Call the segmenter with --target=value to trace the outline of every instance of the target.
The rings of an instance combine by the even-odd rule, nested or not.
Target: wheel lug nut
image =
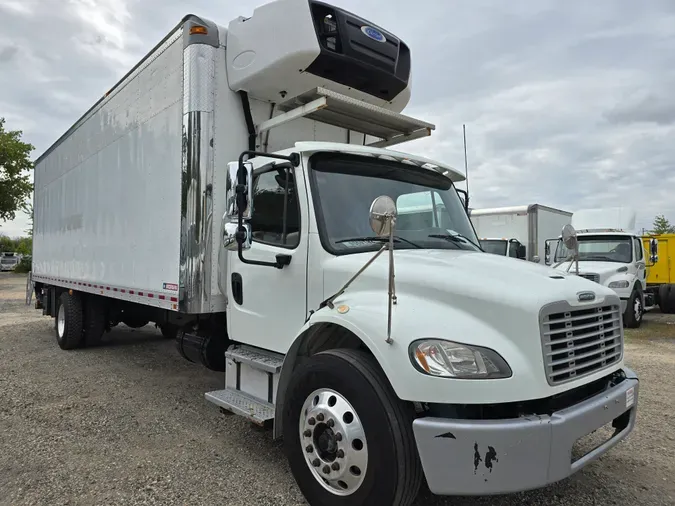
[[[312,465],[315,467],[319,467],[320,463],[320,460],[317,458],[316,458],[312,461]]]
[[[335,461],[332,465],[332,469],[335,471],[338,471],[340,469],[340,465],[336,462]]]
[[[311,437],[312,433],[312,431],[308,429],[304,431],[304,437]]]
[[[330,472],[330,467],[327,465],[326,464],[323,468],[323,473],[325,474],[329,474]]]
[[[308,445],[306,448],[306,450],[308,453],[312,453],[313,451],[314,450],[312,445]]]
[[[344,452],[343,450],[339,450],[337,453],[337,457],[341,459],[344,458]]]
[[[316,421],[312,416],[310,419],[309,417],[308,424],[311,426],[315,425]]]
[[[342,441],[343,437],[341,433],[339,433],[339,432],[335,434],[335,438],[338,442],[341,441]]]
[[[333,419],[329,419],[327,422],[328,427],[332,427],[331,428],[335,425],[335,423]]]
[[[324,415],[321,413],[319,413],[316,417],[316,419],[320,422],[322,422],[324,419]]]

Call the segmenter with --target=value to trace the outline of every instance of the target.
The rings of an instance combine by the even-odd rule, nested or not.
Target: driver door
[[[279,254],[291,262],[280,269],[274,267],[248,264],[241,261],[237,251],[228,251],[228,312],[227,319],[228,333],[231,339],[269,350],[285,353],[299,330],[305,322],[307,313],[306,296],[308,236],[308,208],[306,188],[301,173],[289,168],[276,169],[268,165],[253,172],[253,204],[250,224],[252,235],[251,247],[243,252],[243,259],[274,262]]]

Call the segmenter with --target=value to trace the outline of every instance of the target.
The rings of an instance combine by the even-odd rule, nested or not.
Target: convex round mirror
[[[575,251],[577,246],[577,236],[576,231],[572,225],[568,224],[563,227],[562,232],[562,240],[565,246],[570,250]]]
[[[375,234],[380,237],[388,236],[391,232],[397,212],[394,200],[388,196],[379,196],[372,202],[369,213],[369,218],[371,227]]]

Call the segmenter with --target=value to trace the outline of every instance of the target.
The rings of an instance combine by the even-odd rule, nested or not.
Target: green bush
[[[31,271],[32,267],[32,257],[26,254],[21,260],[19,264],[15,267],[14,272],[17,273],[27,273]]]

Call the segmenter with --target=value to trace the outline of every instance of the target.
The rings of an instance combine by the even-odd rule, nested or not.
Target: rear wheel
[[[669,284],[664,284],[659,287],[659,305],[662,313],[669,314],[675,313],[675,290],[673,290],[673,285]]]
[[[637,328],[641,325],[644,313],[644,310],[642,294],[639,290],[634,290],[627,302],[625,312],[623,317],[625,326],[629,328]]]
[[[58,301],[57,315],[55,319],[55,326],[57,342],[61,349],[68,350],[81,347],[83,343],[83,312],[82,301],[80,295],[76,293],[63,292]]]
[[[298,367],[290,381],[283,419],[285,451],[295,480],[310,505],[343,506],[363,506],[377,504],[409,506],[417,495],[422,479],[421,465],[417,453],[412,431],[413,407],[397,398],[384,374],[371,356],[355,350],[343,349],[323,352],[315,355]]]

